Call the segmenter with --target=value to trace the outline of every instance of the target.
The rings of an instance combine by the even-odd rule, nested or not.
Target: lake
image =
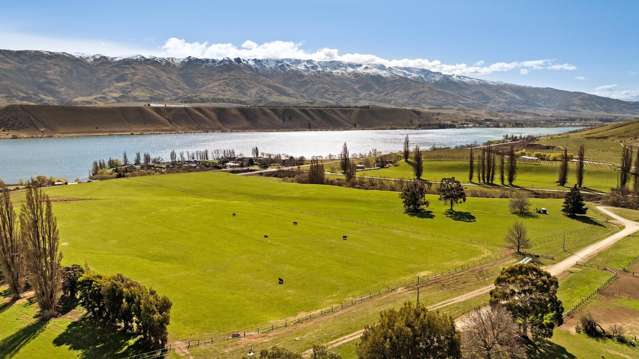
[[[573,127],[557,127],[555,128],[483,128],[408,130],[317,131],[208,133],[188,134],[126,135],[0,140],[0,178],[7,183],[12,183],[38,175],[53,176],[70,180],[87,178],[92,161],[100,159],[121,158],[123,152],[127,151],[129,159],[133,160],[135,152],[147,152],[167,159],[171,150],[184,151],[234,149],[236,153],[250,154],[253,147],[257,146],[262,153],[284,154],[307,157],[340,153],[343,142],[347,142],[351,153],[366,153],[372,149],[385,152],[402,150],[404,136],[409,134],[411,146],[418,145],[423,148],[435,146],[453,146],[480,143],[501,138],[505,135],[544,135],[561,133],[577,129]]]

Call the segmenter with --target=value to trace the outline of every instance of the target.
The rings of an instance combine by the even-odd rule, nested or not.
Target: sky
[[[80,1],[61,0],[53,1],[24,0],[4,2],[0,11],[0,48],[62,51],[77,54],[99,54],[118,57],[135,55],[181,57],[191,56],[198,57],[297,58],[418,67],[446,73],[526,85],[581,91],[621,99],[639,101],[639,1],[576,1],[516,1],[453,1],[374,1],[325,0],[219,1],[190,0]]]

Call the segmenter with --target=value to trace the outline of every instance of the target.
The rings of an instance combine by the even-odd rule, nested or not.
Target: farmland
[[[59,221],[65,264],[81,263],[103,273],[121,272],[170,297],[174,304],[169,332],[171,340],[245,329],[340,302],[346,299],[412,279],[417,275],[445,271],[472,261],[505,252],[503,237],[507,227],[520,218],[509,213],[506,199],[472,198],[456,208],[465,220],[445,215],[445,206],[432,196],[429,216],[414,217],[404,214],[396,192],[364,191],[330,186],[293,184],[272,179],[243,177],[217,173],[194,173],[131,178],[49,189]],[[590,213],[594,223],[572,220],[560,214],[561,200],[532,199],[532,206],[549,208],[551,215],[523,218],[533,242],[539,238],[539,251],[562,257],[561,236],[566,233],[579,233],[575,246],[587,245],[613,230],[595,210]],[[39,329],[33,339],[18,346],[17,355],[46,349],[77,319],[72,311],[71,316],[57,319]],[[15,323],[1,333],[3,346],[33,320],[34,306],[14,304],[0,314],[1,318]],[[59,340],[57,350],[82,351],[82,345],[72,346]],[[285,285],[278,285],[278,277],[285,280]]]

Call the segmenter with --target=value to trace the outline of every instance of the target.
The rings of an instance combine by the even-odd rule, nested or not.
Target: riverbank
[[[348,107],[332,106],[328,107],[234,106],[209,106],[205,105],[179,106],[142,105],[136,106],[62,106],[40,105],[10,105],[0,108],[0,139],[37,138],[124,135],[239,132],[322,131],[461,128],[478,127],[544,127],[589,126],[600,122],[595,119],[553,119],[547,118],[510,120],[491,114],[468,113],[463,110],[431,110],[366,106],[358,107]]]

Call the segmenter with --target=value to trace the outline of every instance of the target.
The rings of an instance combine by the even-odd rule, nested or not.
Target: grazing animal
[[[264,238],[268,238],[268,235],[266,234],[264,234]]]
[[[232,216],[236,216],[236,213],[234,212],[233,211]]]
[[[298,222],[297,221],[293,221],[293,225],[298,225]]]
[[[343,235],[342,238],[342,240],[347,240],[348,238],[348,236],[347,235]]]
[[[279,285],[283,285],[284,283],[284,279],[280,277],[279,279],[278,277],[278,283]]]

